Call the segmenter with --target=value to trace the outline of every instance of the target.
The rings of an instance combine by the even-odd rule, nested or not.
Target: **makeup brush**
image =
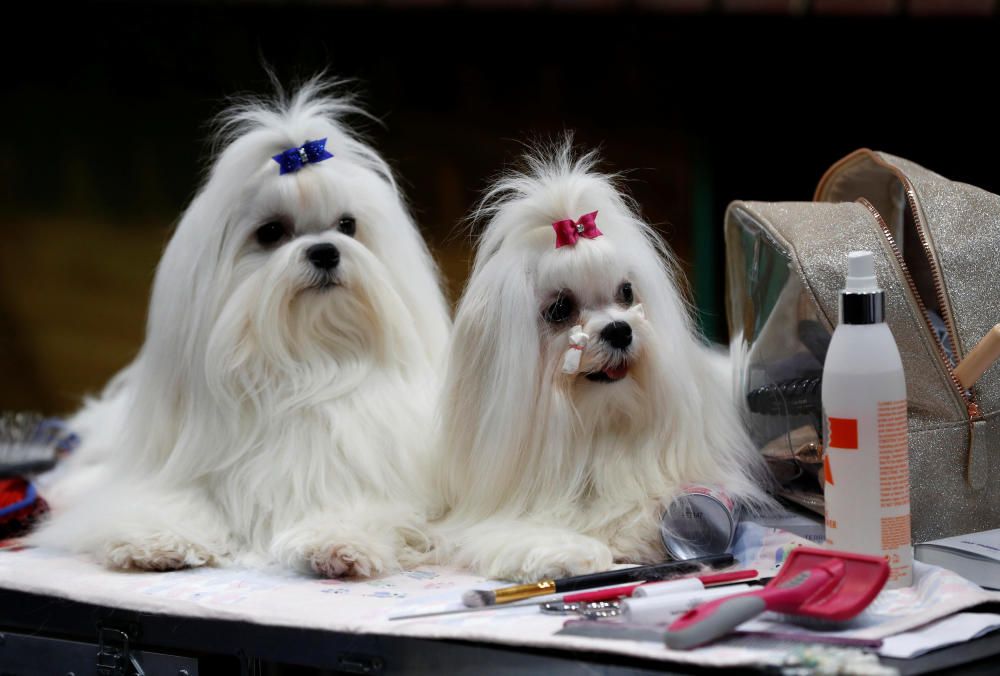
[[[507,587],[495,590],[471,590],[464,593],[462,597],[463,604],[469,608],[502,604],[542,595],[579,591],[593,588],[639,582],[661,581],[699,572],[706,568],[722,568],[733,564],[733,556],[729,554],[719,554],[699,558],[602,572],[554,580],[550,579],[537,582]]]

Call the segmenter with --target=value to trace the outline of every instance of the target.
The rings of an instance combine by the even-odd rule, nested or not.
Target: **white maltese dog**
[[[594,154],[573,160],[569,141],[548,155],[528,158],[528,171],[503,177],[488,193],[478,215],[488,221],[479,243],[470,280],[457,311],[444,393],[441,490],[450,512],[440,525],[454,560],[493,578],[533,580],[598,571],[618,562],[657,562],[666,558],[658,522],[664,507],[687,483],[714,484],[751,505],[768,501],[757,482],[762,463],[746,435],[734,401],[726,357],[708,348],[693,331],[689,310],[678,291],[668,250],[608,176],[593,172]]]
[[[111,567],[162,570],[240,559],[263,564],[277,562],[329,576],[379,574],[416,561],[427,547],[425,491],[430,428],[449,326],[448,312],[435,267],[384,160],[342,125],[343,116],[361,112],[346,99],[330,95],[330,86],[314,79],[292,96],[272,102],[244,101],[222,117],[219,152],[207,180],[181,219],[157,269],[150,307],[146,340],[137,358],[70,422],[84,442],[52,493],[54,517],[32,540],[92,554]]]

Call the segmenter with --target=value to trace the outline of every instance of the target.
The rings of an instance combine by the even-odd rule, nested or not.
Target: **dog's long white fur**
[[[687,483],[716,484],[751,506],[765,504],[760,460],[746,434],[732,396],[725,355],[707,346],[693,329],[689,309],[678,290],[670,253],[609,176],[595,172],[593,153],[574,159],[570,141],[527,157],[527,170],[504,177],[489,191],[477,216],[487,223],[479,241],[471,277],[456,313],[442,408],[440,488],[448,514],[439,524],[447,546],[440,555],[493,577],[529,580],[601,570],[616,561],[649,562],[665,558],[657,519],[663,507]],[[610,321],[627,321],[633,330],[628,377],[615,383],[590,382],[581,374],[567,376],[560,369],[572,323],[580,323],[592,339],[583,357],[582,372],[594,371],[622,357],[594,338]],[[556,249],[552,222],[595,211],[603,236]],[[577,320],[554,328],[541,317],[545,307],[560,289],[569,289],[582,305]],[[624,280],[630,281],[644,313],[614,297]]]
[[[110,566],[160,569],[233,560],[274,561],[328,575],[369,575],[397,568],[422,556],[429,542],[425,526],[429,439],[433,401],[449,327],[448,313],[434,264],[382,157],[345,127],[344,116],[361,112],[330,83],[314,78],[291,96],[242,101],[221,118],[218,155],[204,184],[184,214],[159,264],[152,294],[145,342],[137,358],[70,422],[85,441],[52,494],[54,516],[32,540],[93,554]],[[334,157],[282,176],[272,155],[323,137]],[[318,288],[305,250],[318,242],[334,244],[340,252],[335,288]],[[279,218],[294,223],[295,236],[273,250],[259,245],[253,234],[262,223]],[[345,213],[357,219],[356,237],[341,233],[336,225]]]

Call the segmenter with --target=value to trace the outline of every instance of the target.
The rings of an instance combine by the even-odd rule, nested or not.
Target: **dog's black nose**
[[[631,327],[627,322],[621,321],[614,321],[604,327],[600,334],[602,340],[615,348],[622,349],[626,348],[632,343],[632,331]]]
[[[310,246],[306,251],[306,255],[310,262],[316,267],[325,270],[332,269],[338,265],[340,257],[339,251],[335,245],[328,243],[323,243]]]

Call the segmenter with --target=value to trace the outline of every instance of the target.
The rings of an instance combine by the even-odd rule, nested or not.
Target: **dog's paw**
[[[110,568],[156,571],[165,571],[209,565],[216,562],[215,556],[205,548],[189,542],[171,534],[156,534],[144,537],[106,543],[99,554],[102,563]]]
[[[396,528],[397,538],[397,544],[396,553],[398,561],[403,570],[407,570],[436,562],[439,551],[443,545],[438,536],[428,531],[426,527],[419,528],[408,525],[404,525]]]
[[[649,504],[639,505],[631,512],[624,515],[610,531],[608,544],[613,554],[615,561],[625,563],[639,563],[662,560],[667,556],[663,543],[660,519],[660,515],[664,509],[659,502],[650,502]]]
[[[507,570],[495,576],[518,581],[528,582],[546,579],[554,579],[609,570],[613,562],[612,553],[606,545],[590,537],[580,536],[572,539],[562,539],[558,542],[552,543],[537,544],[528,549],[519,563],[506,566]]]
[[[384,553],[380,552],[375,548],[349,544],[336,544],[312,548],[306,555],[308,566],[316,573],[328,578],[351,577],[370,577],[378,575],[386,571],[389,565]]]

